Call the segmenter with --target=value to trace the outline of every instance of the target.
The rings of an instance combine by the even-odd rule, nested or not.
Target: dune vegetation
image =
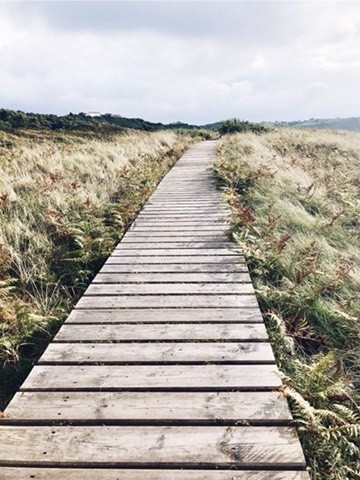
[[[354,133],[302,130],[278,129],[259,135],[248,133],[224,136],[220,142],[215,171],[233,212],[232,238],[242,246],[245,253],[284,382],[284,391],[288,398],[299,432],[313,480],[347,480],[360,478],[360,296],[360,190],[360,135]]]
[[[188,134],[166,131],[152,132],[130,131],[103,135],[80,132],[52,132],[43,130],[0,132],[0,361],[2,366],[0,377],[1,388],[0,401],[4,405],[31,367],[33,363],[83,291],[106,259],[159,181],[181,154],[194,139]]]

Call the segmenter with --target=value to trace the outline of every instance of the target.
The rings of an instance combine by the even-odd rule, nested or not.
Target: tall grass
[[[284,390],[288,397],[300,434],[313,478],[319,480],[346,480],[360,478],[360,296],[360,237],[359,233],[360,195],[360,134],[320,131],[275,130],[259,136],[250,133],[224,137],[221,141],[216,164],[216,173],[233,211],[232,238],[243,246],[252,275],[261,307],[284,379]]]
[[[186,135],[168,131],[151,133],[129,131],[104,138],[77,134],[54,134],[36,131],[19,134],[0,133],[0,361],[3,366],[0,375],[1,388],[0,401],[6,401],[40,352],[42,345],[65,317],[76,300],[105,260],[159,181],[193,139]],[[25,367],[22,373],[17,372],[20,365]]]

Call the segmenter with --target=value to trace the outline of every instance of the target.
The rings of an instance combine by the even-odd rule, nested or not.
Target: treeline
[[[0,130],[7,131],[17,129],[46,129],[54,131],[61,130],[86,130],[97,131],[101,130],[118,131],[125,128],[129,128],[146,131],[155,131],[165,129],[177,129],[182,128],[193,129],[198,127],[178,122],[173,124],[165,125],[161,123],[154,123],[137,118],[131,119],[108,113],[103,115],[93,116],[83,113],[74,114],[70,113],[64,116],[59,116],[52,114],[27,113],[20,111],[15,111],[7,109],[0,109]]]
[[[54,114],[48,114],[28,113],[6,109],[0,109],[0,130],[6,131],[40,129],[45,129],[51,131],[71,131],[110,132],[117,132],[127,128],[151,132],[155,131],[168,129],[185,130],[193,130],[195,134],[202,133],[205,139],[205,130],[225,134],[243,132],[250,132],[261,133],[268,129],[260,124],[234,118],[211,124],[199,126],[178,122],[167,124],[150,122],[139,118],[128,118],[108,113],[94,116],[82,112],[77,114],[71,113],[64,116],[58,116]]]

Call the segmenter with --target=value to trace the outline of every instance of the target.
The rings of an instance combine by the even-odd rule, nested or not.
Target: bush
[[[228,134],[245,132],[249,132],[260,133],[266,131],[266,129],[263,125],[253,123],[235,118],[234,118],[223,121],[219,129],[219,132],[221,135]]]

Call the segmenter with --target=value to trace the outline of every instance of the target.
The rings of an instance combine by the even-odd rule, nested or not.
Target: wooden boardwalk
[[[7,417],[0,422],[0,480],[308,480],[303,455],[286,401],[280,392],[281,382],[243,256],[227,238],[228,211],[215,188],[211,171],[215,142],[208,141],[191,148],[163,180],[141,213],[94,280],[6,410]]]

